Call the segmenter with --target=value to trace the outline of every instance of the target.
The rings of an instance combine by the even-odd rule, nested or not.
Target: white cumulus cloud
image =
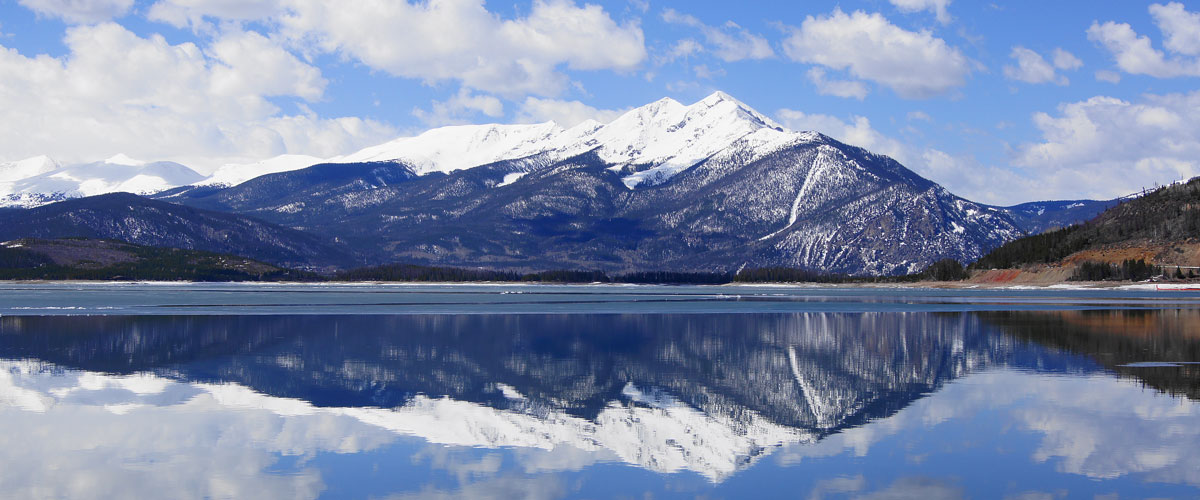
[[[1083,62],[1071,53],[1061,48],[1056,48],[1053,53],[1053,63],[1056,68],[1062,70],[1074,70],[1083,66]]]
[[[133,0],[18,0],[18,3],[32,10],[41,15],[60,18],[69,23],[83,24],[103,22],[124,15],[133,7]]]
[[[166,23],[178,28],[207,26],[206,18],[230,21],[247,21],[265,19],[281,13],[283,8],[283,0],[160,0],[151,6],[147,14],[149,19]]]
[[[1060,48],[1054,51],[1052,64],[1041,55],[1034,51],[1017,45],[1011,50],[1010,57],[1016,60],[1016,65],[1004,66],[1003,71],[1006,78],[1032,84],[1051,83],[1063,86],[1069,84],[1068,77],[1058,74],[1057,70],[1073,70],[1081,66],[1082,62],[1072,54]]]
[[[1105,70],[1100,70],[1095,72],[1095,78],[1099,81],[1101,81],[1114,84],[1118,84],[1121,80],[1121,75],[1115,71]]]
[[[1200,13],[1188,12],[1182,3],[1173,2],[1163,5],[1159,4],[1151,5],[1148,10],[1165,37],[1164,46],[1169,50],[1176,53],[1195,56],[1200,54]]]
[[[226,159],[261,158],[288,152],[328,156],[381,141],[395,134],[387,125],[356,118],[322,119],[305,110],[288,115],[268,99],[276,97],[316,100],[322,97],[325,81],[317,69],[300,60],[263,35],[234,30],[220,35],[206,50],[193,43],[171,44],[161,36],[141,37],[117,24],[104,23],[70,28],[64,39],[67,55],[27,57],[12,49],[0,46],[0,81],[6,82],[0,96],[0,108],[5,109],[6,120],[0,121],[0,150],[16,158],[48,153],[63,162],[90,161],[120,153],[142,158],[175,160],[203,169]]]
[[[971,69],[970,61],[958,50],[928,31],[908,31],[892,24],[879,13],[871,14],[859,11],[848,14],[836,8],[829,16],[806,17],[799,28],[790,28],[791,35],[783,42],[785,54],[794,61],[820,65],[836,70],[846,70],[855,78],[871,81],[890,88],[902,97],[920,99],[941,95],[963,85]]]
[[[855,98],[862,101],[870,91],[865,84],[861,81],[829,79],[825,69],[820,67],[812,67],[806,74],[809,79],[815,86],[819,94],[824,95],[830,95],[847,98]]]
[[[704,49],[700,43],[692,39],[683,39],[674,43],[668,51],[665,60],[670,61],[678,59],[690,57],[694,55],[702,53]]]
[[[673,9],[666,9],[663,14],[664,21],[684,25],[698,29],[704,36],[711,48],[712,53],[725,62],[731,62],[749,59],[766,59],[774,56],[774,51],[767,40],[763,37],[745,30],[730,20],[720,27],[709,26],[692,15],[683,14]]]
[[[912,12],[929,11],[934,13],[938,21],[943,24],[947,24],[952,21],[952,17],[948,13],[947,8],[952,0],[889,0],[895,7],[904,12]]]
[[[502,116],[504,112],[503,102],[494,96],[473,93],[464,88],[455,95],[443,101],[433,101],[430,110],[419,109],[413,110],[413,115],[420,119],[428,125],[433,126],[453,125],[471,123],[471,118],[477,114],[481,114],[491,118],[496,118]]]
[[[1076,196],[1107,198],[1126,194],[1156,184],[1163,184],[1200,174],[1200,104],[1200,91],[1183,94],[1145,95],[1135,102],[1104,96],[1060,105],[1055,115],[1039,112],[1032,117],[1042,136],[1040,141],[1020,146],[1015,164],[1040,172],[1046,189],[1056,195],[1072,193]]]
[[[575,70],[605,70],[632,71],[646,59],[644,36],[638,22],[617,23],[598,5],[579,6],[568,0],[538,0],[526,17],[505,20],[487,10],[481,0],[435,0],[423,3],[395,2],[329,2],[322,0],[286,0],[284,12],[277,20],[284,34],[311,50],[343,55],[395,76],[418,79],[428,82],[459,81],[467,88],[509,96],[556,95],[567,89],[569,80],[559,66]]]
[[[608,123],[628,111],[628,109],[599,109],[578,101],[572,101],[527,97],[520,108],[517,118],[519,122],[528,123],[538,123],[552,120],[560,126],[568,128],[588,120],[593,120],[603,123]]]
[[[842,142],[867,149],[875,153],[887,155],[907,165],[910,161],[918,159],[919,154],[903,142],[887,136],[872,128],[869,118],[862,116],[852,116],[849,121],[830,115],[806,112],[784,108],[778,111],[776,117],[782,125],[792,130],[801,131],[814,131],[822,133]]]
[[[644,35],[637,21],[618,23],[600,5],[578,5],[572,0],[535,0],[527,16],[507,19],[487,9],[483,0],[463,0],[330,2],[325,0],[160,0],[150,8],[148,17],[179,27],[204,27],[219,22],[264,21],[280,30],[280,34],[309,54],[333,53],[395,76],[417,79],[431,84],[454,80],[471,89],[514,97],[532,94],[557,95],[569,87],[570,79],[562,70],[613,70],[623,72],[635,70],[646,58]]]
[[[1173,2],[1168,4],[1154,4],[1149,7],[1149,11],[1156,24],[1165,36],[1164,46],[1171,54],[1155,48],[1149,36],[1139,35],[1129,24],[1110,21],[1104,23],[1094,22],[1087,31],[1088,38],[1110,52],[1118,68],[1127,73],[1147,75],[1159,78],[1167,78],[1200,75],[1200,43],[1200,14],[1190,12],[1181,4]]]
[[[261,94],[266,95],[294,95],[310,100],[318,99],[323,93],[326,82],[317,68],[301,61],[278,44],[255,32],[234,32],[221,37],[212,44],[208,51],[221,63],[213,66],[211,88],[214,94],[232,96]]]

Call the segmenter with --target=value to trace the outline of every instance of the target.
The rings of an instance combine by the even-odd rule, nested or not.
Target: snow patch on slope
[[[808,196],[814,184],[824,179],[827,170],[836,165],[830,157],[832,148],[821,146],[812,168],[808,173],[792,204],[787,222],[783,227],[776,231],[759,238],[760,242],[784,232],[795,224],[799,217],[800,207]]]
[[[502,182],[497,184],[495,187],[501,187],[513,184],[515,182],[526,175],[528,172],[516,172],[507,174],[503,177]]]

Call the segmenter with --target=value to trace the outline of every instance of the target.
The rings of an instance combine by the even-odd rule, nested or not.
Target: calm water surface
[[[973,291],[751,287],[94,285],[0,284],[0,492],[2,498],[1199,498],[1200,489],[1200,294],[1142,291]]]

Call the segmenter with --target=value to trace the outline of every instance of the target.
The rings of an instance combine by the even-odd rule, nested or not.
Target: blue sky
[[[1038,199],[1106,198],[1200,174],[1200,5],[1116,1],[1072,2],[972,2],[944,0],[677,2],[651,0],[482,2],[478,0],[328,2],[320,0],[0,0],[0,104],[8,117],[0,126],[0,162],[45,154],[64,162],[95,160],[116,154],[180,161],[204,172],[228,162],[243,162],[288,153],[332,156],[436,126],[465,123],[606,120],[623,110],[669,96],[687,104],[721,89],[793,129],[812,129],[893,157],[956,193],[982,202],[1013,203]]]

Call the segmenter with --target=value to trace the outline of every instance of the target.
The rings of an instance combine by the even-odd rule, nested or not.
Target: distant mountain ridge
[[[1137,259],[1154,265],[1193,267],[1200,266],[1200,176],[1185,182],[1167,186],[1115,205],[1088,221],[1053,231],[1017,239],[995,249],[975,263],[976,269],[995,269],[1014,268],[1030,265],[1072,265],[1087,261],[1114,263]]]
[[[1029,202],[1007,207],[997,207],[1007,212],[1020,227],[1028,234],[1038,234],[1048,230],[1057,229],[1088,221],[1107,209],[1121,202],[1121,198],[1112,200],[1073,200]]]
[[[969,263],[1003,242],[1100,210],[1102,202],[1042,202],[1009,208],[992,207],[958,197],[893,160],[813,132],[790,132],[731,96],[719,92],[688,106],[667,98],[630,111],[607,124],[588,122],[566,129],[551,123],[524,125],[475,125],[439,128],[301,168],[314,158],[294,155],[228,169],[153,195],[157,200],[249,216],[348,246],[364,264],[402,262],[533,271],[566,268],[622,272],[647,270],[728,272],[747,267],[781,266],[850,274],[900,274],[916,272],[944,257]],[[248,171],[269,173],[246,179]],[[61,169],[40,176],[57,178]],[[31,198],[29,205],[53,200]]]
[[[235,214],[208,211],[150,199],[127,193],[115,193],[69,200],[31,209],[0,211],[0,242],[28,238],[90,238],[119,240],[139,245],[197,250],[248,257],[287,267],[319,268],[328,266],[343,267],[355,262],[349,251],[313,235]]]
[[[181,185],[196,183],[204,179],[202,175],[181,164],[170,162],[146,162],[132,159],[124,155],[118,155],[102,161],[63,167],[47,157],[39,157],[0,166],[0,205],[27,207],[33,207],[67,199],[117,192],[130,192],[140,194],[150,194]],[[32,175],[17,177],[27,173]]]

